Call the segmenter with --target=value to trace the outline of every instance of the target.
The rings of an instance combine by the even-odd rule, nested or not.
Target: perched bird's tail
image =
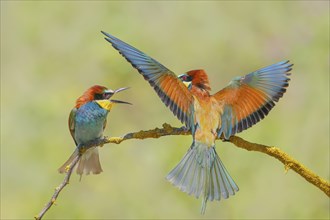
[[[91,172],[94,174],[98,174],[102,172],[103,171],[99,160],[99,155],[97,146],[92,148],[88,149],[81,157],[78,164],[76,171],[81,177],[84,172],[87,176]],[[61,174],[66,172],[68,168],[67,168],[73,160],[79,153],[79,149],[77,148],[70,157],[58,170]]]
[[[76,148],[76,149],[66,162],[58,169],[59,174],[60,173],[66,173],[68,171],[69,167],[68,167],[77,156],[78,156],[79,152],[78,148]]]
[[[197,199],[203,193],[203,198],[201,214],[205,214],[206,205],[207,201],[220,200],[221,197],[227,199],[230,195],[234,195],[239,189],[238,187],[227,171],[216,152],[214,146],[210,147],[202,143],[194,142],[178,165],[170,172],[166,178],[174,185],[184,192],[188,193],[189,195],[193,194]]]
[[[103,171],[99,160],[99,154],[97,146],[92,148],[88,149],[82,156],[80,160],[76,171],[77,173],[77,174],[81,175],[85,173],[87,176],[91,172],[94,174],[98,174],[102,172]]]

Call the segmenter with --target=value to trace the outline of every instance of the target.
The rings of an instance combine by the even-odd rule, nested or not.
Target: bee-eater
[[[98,174],[102,172],[102,170],[99,158],[98,148],[96,147],[89,148],[86,152],[83,152],[84,145],[93,142],[97,143],[103,136],[103,132],[106,126],[107,120],[107,115],[115,103],[131,104],[130,103],[122,101],[110,99],[114,94],[129,88],[122,88],[115,90],[108,89],[104,86],[94,85],[84,92],[76,101],[75,107],[70,112],[68,123],[70,132],[76,144],[76,148],[74,152],[70,157],[58,170],[61,174],[67,171],[67,167],[78,154],[82,154],[77,167],[76,171],[81,177],[84,172],[87,176],[91,172],[94,174]]]
[[[283,95],[287,88],[292,64],[287,61],[283,61],[258,70],[244,76],[234,78],[227,87],[212,95],[207,74],[204,70],[192,70],[178,76],[166,67],[144,53],[124,42],[109,34],[102,32],[106,36],[106,40],[128,60],[150,84],[164,103],[191,131],[193,138],[193,143],[179,164],[168,174],[167,178],[170,182],[181,190],[198,198],[203,195],[201,214],[204,214],[207,201],[219,200],[235,194],[239,189],[221,161],[215,150],[215,139],[220,138],[228,140],[231,136],[252,126],[265,117]]]

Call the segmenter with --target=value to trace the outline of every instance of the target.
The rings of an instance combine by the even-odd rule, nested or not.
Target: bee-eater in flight
[[[129,61],[150,84],[164,103],[191,132],[193,137],[193,143],[179,164],[168,174],[167,179],[182,191],[193,195],[197,198],[203,196],[201,214],[205,213],[207,201],[219,200],[235,194],[239,189],[221,161],[215,150],[215,139],[220,138],[227,140],[232,136],[252,126],[265,117],[283,95],[288,87],[289,76],[292,65],[287,61],[283,61],[258,70],[241,77],[236,77],[223,89],[212,95],[208,77],[204,69],[192,70],[178,76],[163,65],[139,50],[109,34],[102,32],[106,38],[119,53]]]
[[[76,171],[81,177],[84,172],[87,176],[91,172],[94,174],[98,174],[102,172],[102,170],[99,158],[98,148],[96,147],[89,148],[85,153],[84,150],[84,145],[89,144],[94,142],[97,143],[103,138],[103,132],[106,126],[107,120],[107,116],[112,107],[117,103],[130,104],[130,103],[122,101],[110,99],[114,94],[129,88],[122,88],[115,90],[107,89],[106,87],[98,85],[94,85],[84,92],[76,101],[75,107],[71,111],[68,122],[70,132],[76,144],[76,148],[74,152],[70,157],[58,170],[61,173],[66,172],[68,166],[76,156],[81,155]]]

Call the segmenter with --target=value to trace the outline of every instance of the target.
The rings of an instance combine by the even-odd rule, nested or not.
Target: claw
[[[108,137],[106,136],[102,137],[104,138],[99,139],[99,146],[102,147],[103,147],[104,143],[104,142],[108,140]]]
[[[183,127],[179,128],[185,132],[189,132],[191,130],[187,127],[185,126],[181,126]]]

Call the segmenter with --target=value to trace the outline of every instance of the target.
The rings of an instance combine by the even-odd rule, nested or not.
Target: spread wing
[[[221,117],[221,126],[218,131],[219,138],[223,134],[225,139],[229,139],[229,137],[250,127],[255,124],[266,116],[270,110],[274,107],[276,102],[283,96],[288,86],[290,71],[293,64],[290,64],[289,61],[282,61],[251,73],[242,77],[237,77],[232,80],[228,86],[213,95],[216,99],[224,105],[223,109],[223,113]]]
[[[74,140],[76,145],[77,145],[77,143],[74,136],[75,130],[75,118],[77,110],[77,108],[73,108],[70,113],[68,122],[69,128],[71,135]]]
[[[138,70],[141,75],[143,75],[144,79],[147,80],[157,93],[165,105],[173,112],[175,116],[189,128],[193,128],[194,123],[193,112],[193,97],[187,88],[182,82],[174,73],[158,62],[144,53],[124,42],[120,40],[109,34],[102,31],[103,34],[106,35],[106,40],[111,43],[114,48],[118,50],[121,55],[129,62],[130,62],[132,66]]]

